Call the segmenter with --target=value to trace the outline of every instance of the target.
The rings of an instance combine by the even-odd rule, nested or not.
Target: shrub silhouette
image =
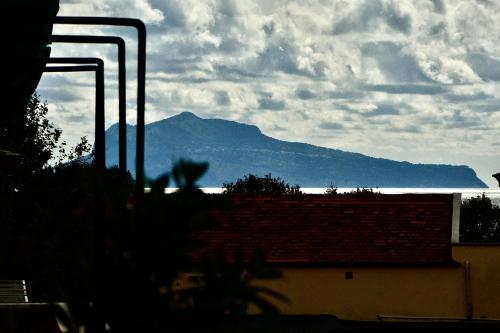
[[[381,195],[382,193],[378,191],[374,191],[372,188],[360,188],[358,187],[347,192],[338,192],[338,188],[333,185],[331,185],[326,189],[324,194],[328,195],[343,196],[353,196],[364,197],[368,196]]]
[[[500,207],[493,205],[490,198],[486,197],[484,193],[480,196],[472,197],[472,198],[464,200],[461,206],[460,219],[460,242],[469,243],[496,243],[500,242]]]
[[[191,231],[197,228],[209,228],[216,223],[211,218],[210,211],[215,207],[224,208],[227,204],[225,198],[206,195],[195,184],[208,168],[207,164],[181,160],[174,165],[171,171],[151,182],[151,191],[138,200],[135,196],[135,184],[130,174],[123,175],[116,167],[101,171],[84,159],[66,163],[58,162],[51,166],[48,162],[57,151],[61,131],[46,120],[47,107],[36,97],[31,101],[35,116],[26,120],[30,135],[35,138],[33,143],[26,143],[25,151],[33,151],[33,159],[22,161],[23,178],[19,172],[14,178],[0,170],[0,179],[9,179],[9,184],[2,182],[0,189],[0,261],[4,267],[1,278],[27,280],[30,300],[36,302],[66,302],[70,314],[58,307],[59,319],[72,329],[83,326],[89,332],[102,332],[105,324],[109,325],[113,332],[154,332],[171,330],[174,324],[173,315],[179,312],[176,292],[172,285],[181,272],[190,267],[190,249],[203,245],[191,241]],[[273,308],[257,295],[262,292],[272,294],[268,289],[252,287],[242,280],[240,285],[245,292],[225,294],[213,298],[211,302],[217,310],[224,308],[229,294],[234,304],[247,304],[252,296],[266,311]],[[205,267],[198,267],[204,281],[214,281]],[[241,263],[223,263],[226,271],[243,267]],[[168,195],[163,191],[173,181],[179,190]],[[75,153],[62,156],[82,156],[87,147],[83,143]],[[232,305],[230,314],[247,313]],[[201,283],[198,295],[204,294],[207,284]],[[189,308],[190,314],[197,314],[201,306]],[[197,296],[193,303],[202,304]],[[225,275],[224,281],[234,281]]]
[[[86,137],[82,137],[77,145],[68,149],[66,142],[61,140],[62,130],[47,119],[48,107],[46,102],[42,102],[39,95],[35,93],[31,97],[28,102],[26,109],[22,116],[23,120],[23,124],[17,128],[8,129],[4,131],[0,131],[0,142],[8,143],[9,148],[21,156],[22,163],[18,164],[13,173],[13,177],[18,181],[18,186],[32,176],[43,171],[45,169],[50,169],[50,166],[58,165],[79,159],[91,152],[91,147]],[[92,161],[92,156],[89,156],[88,162]]]
[[[244,175],[243,179],[237,179],[236,182],[224,183],[223,186],[223,194],[230,194],[244,193],[255,194],[268,194],[272,195],[293,194],[301,194],[300,187],[299,185],[295,185],[291,186],[279,177],[273,178],[271,174],[268,174],[263,177],[261,177],[251,174],[247,175]]]

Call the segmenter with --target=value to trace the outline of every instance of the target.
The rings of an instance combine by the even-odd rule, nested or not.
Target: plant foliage
[[[469,243],[500,243],[500,207],[492,204],[491,199],[486,197],[484,193],[480,196],[478,196],[467,199],[462,202],[460,216],[460,242]]]
[[[35,95],[30,103],[23,139],[18,147],[23,156],[31,156],[21,162],[24,178],[17,170],[15,178],[0,168],[0,203],[0,261],[3,267],[0,278],[27,280],[30,300],[34,302],[65,302],[68,306],[69,314],[58,307],[59,320],[75,332],[82,326],[86,332],[102,332],[106,324],[114,332],[161,332],[173,330],[174,318],[180,310],[174,282],[182,271],[191,268],[189,250],[204,245],[193,242],[190,235],[194,229],[209,228],[214,224],[210,212],[214,207],[222,208],[227,204],[223,198],[206,195],[195,184],[206,171],[209,164],[181,160],[174,165],[171,171],[150,182],[152,191],[135,198],[134,181],[129,173],[124,174],[114,167],[101,172],[94,164],[81,161],[48,163],[58,153],[64,158],[80,158],[89,147],[86,141],[67,154],[59,144],[62,131],[46,120],[47,108]],[[227,300],[231,299],[230,306],[232,314],[245,314],[250,301],[268,310],[273,308],[257,294],[273,295],[271,290],[250,286],[246,279],[236,283],[229,271],[241,271],[246,264],[238,263],[222,263],[224,273],[216,278],[219,283],[242,287],[232,293],[214,288],[212,271],[202,267],[197,268],[202,278],[189,302],[198,306],[181,309],[191,315],[200,313],[198,309],[206,309],[198,296],[208,292],[214,296],[209,303],[216,309],[228,309]],[[167,195],[164,190],[172,181],[180,190]],[[266,276],[252,273],[252,281]]]
[[[39,94],[33,94],[28,102],[23,118],[23,125],[18,128],[8,128],[0,131],[0,142],[16,153],[21,155],[22,161],[16,172],[19,176],[19,180],[48,168],[52,165],[59,165],[70,161],[79,159],[91,151],[91,146],[86,138],[82,137],[79,142],[75,147],[68,149],[66,141],[61,141],[62,130],[47,119],[48,107],[46,102],[41,102]]]
[[[339,192],[337,187],[333,186],[335,185],[330,185],[325,191],[325,195],[345,196],[364,197],[368,196],[381,195],[382,193],[378,191],[375,191],[371,188],[360,188],[358,187],[349,191],[345,192]]]
[[[299,185],[290,185],[279,177],[273,178],[271,174],[268,174],[263,177],[261,177],[251,174],[247,175],[244,175],[243,179],[239,178],[236,182],[224,183],[223,186],[223,194],[230,194],[244,193],[255,194],[282,195],[285,194],[301,194],[300,187]]]

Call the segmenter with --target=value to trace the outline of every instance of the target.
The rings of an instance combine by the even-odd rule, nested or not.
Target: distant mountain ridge
[[[290,142],[275,139],[265,135],[255,126],[219,119],[203,119],[190,112],[184,112],[175,116],[146,125],[145,170],[147,177],[154,178],[170,169],[173,162],[181,158],[209,162],[209,172],[201,180],[200,185],[206,187],[220,187],[223,183],[233,181],[249,173],[260,175],[270,173],[274,176],[279,176],[291,184],[298,184],[303,187],[326,187],[332,184],[339,187],[441,187],[486,188],[486,184],[479,179],[473,169],[467,166],[458,166],[435,164],[416,164],[396,161],[302,143]],[[108,166],[118,165],[118,125],[114,124],[106,132],[106,153]],[[127,162],[129,170],[135,175],[135,144],[136,130],[135,126],[127,125]]]

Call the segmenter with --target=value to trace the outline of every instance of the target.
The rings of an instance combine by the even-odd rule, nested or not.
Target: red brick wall
[[[376,195],[364,197],[355,197],[322,195],[272,196],[232,195],[232,209],[214,211],[213,215],[219,223],[215,229],[195,232],[194,237],[205,243],[204,249],[193,253],[194,260],[199,260],[203,256],[221,249],[229,259],[239,250],[243,251],[248,258],[256,249],[264,252],[268,262],[279,263],[326,263],[395,264],[436,263],[451,262],[451,238],[453,196],[438,194],[407,194],[403,195]]]

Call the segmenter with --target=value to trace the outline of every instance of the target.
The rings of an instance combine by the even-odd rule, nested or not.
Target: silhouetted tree
[[[47,104],[41,102],[38,95],[34,94],[30,99],[27,105],[26,111],[23,115],[23,126],[15,129],[11,129],[1,132],[2,137],[1,140],[5,142],[11,142],[10,146],[14,151],[22,156],[24,165],[34,172],[40,170],[48,164],[56,150],[62,133],[61,129],[57,128],[46,118],[48,110]]]
[[[180,272],[186,269],[190,260],[189,253],[192,248],[200,245],[191,240],[192,229],[207,228],[214,224],[209,213],[214,208],[225,204],[221,198],[204,194],[195,183],[207,170],[208,164],[183,161],[176,163],[171,171],[151,182],[151,190],[139,201],[133,196],[135,184],[130,174],[124,175],[115,167],[100,173],[93,163],[63,163],[61,159],[80,158],[90,147],[85,139],[69,153],[65,153],[65,146],[60,144],[61,131],[46,119],[47,106],[35,95],[29,103],[24,132],[19,149],[27,159],[23,163],[27,179],[20,179],[11,187],[0,186],[0,201],[3,205],[0,211],[0,260],[3,268],[0,277],[28,280],[28,289],[32,301],[65,302],[70,310],[71,318],[59,309],[59,319],[69,326],[84,326],[89,333],[102,331],[106,322],[114,332],[148,332],[171,331],[172,315],[176,313],[175,293],[172,286]],[[247,291],[254,294],[230,294],[234,304],[245,304],[257,293],[273,294],[264,288],[258,289],[248,287]],[[172,180],[180,190],[168,195],[163,191]],[[254,302],[267,309],[271,309],[258,296]],[[58,153],[60,159],[54,166],[49,163]],[[226,302],[226,295],[212,299]],[[217,309],[226,306],[218,304]],[[212,279],[207,276],[204,281]]]
[[[223,186],[223,193],[226,194],[245,193],[254,194],[268,194],[272,195],[293,194],[301,194],[300,187],[299,185],[290,185],[279,177],[273,178],[270,173],[263,177],[259,177],[250,173],[249,175],[244,175],[243,179],[239,178],[236,182],[224,183]]]
[[[463,201],[460,214],[460,242],[469,243],[485,243],[500,242],[500,207],[493,205],[490,198],[486,197],[484,193],[482,195],[470,198]]]
[[[75,147],[68,149],[66,141],[61,141],[62,130],[47,119],[48,108],[47,103],[41,101],[39,95],[35,93],[31,97],[26,107],[26,111],[23,115],[23,125],[15,129],[8,129],[4,131],[0,131],[0,141],[5,142],[9,142],[8,147],[21,156],[21,162],[14,173],[18,175],[18,180],[24,180],[24,178],[49,167],[51,163],[55,165],[78,159],[91,151],[91,146],[86,138],[82,137],[79,142]]]

